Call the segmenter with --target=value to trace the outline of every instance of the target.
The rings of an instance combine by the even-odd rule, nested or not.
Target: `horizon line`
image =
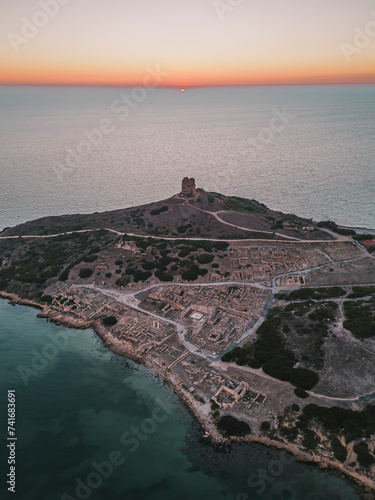
[[[152,90],[163,89],[174,89],[178,90],[183,89],[213,88],[236,87],[253,87],[298,86],[309,86],[360,85],[375,85],[375,78],[374,81],[366,82],[351,81],[343,82],[342,81],[336,82],[329,81],[325,82],[314,82],[266,83],[244,83],[222,84],[211,85],[209,84],[185,85],[158,85]],[[10,86],[19,87],[81,87],[114,88],[125,88],[139,87],[144,86],[140,83],[127,84],[115,83],[112,84],[108,83],[34,83],[30,82],[26,83],[22,82],[0,82],[0,87]]]

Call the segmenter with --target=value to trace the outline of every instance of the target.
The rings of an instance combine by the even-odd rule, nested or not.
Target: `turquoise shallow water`
[[[68,500],[74,498],[90,498],[94,500],[197,500],[247,500],[251,499],[278,500],[355,500],[360,495],[350,483],[312,467],[297,463],[287,455],[259,446],[239,446],[226,453],[215,452],[210,446],[200,443],[200,429],[185,408],[167,388],[149,371],[108,351],[92,331],[68,330],[36,318],[36,310],[17,306],[12,308],[3,299],[0,303],[0,361],[1,371],[0,388],[1,484],[0,498],[26,500]],[[17,453],[17,496],[5,491],[4,478],[7,471],[5,444],[6,423],[5,416],[7,389],[15,389],[17,402],[16,433],[18,438]],[[111,458],[113,471],[106,464]]]

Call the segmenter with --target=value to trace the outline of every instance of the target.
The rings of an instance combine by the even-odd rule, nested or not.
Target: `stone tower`
[[[182,189],[181,194],[188,197],[196,197],[196,190],[195,179],[186,177],[182,180]]]

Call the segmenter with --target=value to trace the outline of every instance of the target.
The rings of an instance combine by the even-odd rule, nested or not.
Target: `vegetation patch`
[[[261,430],[264,431],[269,431],[271,427],[271,422],[267,421],[263,421],[261,424]]]
[[[344,322],[344,327],[352,333],[356,338],[361,339],[371,338],[375,336],[375,297],[367,301],[346,301],[344,304],[344,310],[347,319]]]
[[[340,228],[334,221],[322,221],[318,222],[317,227],[322,228],[326,228],[338,234],[349,236],[354,236],[356,235],[356,231],[349,229],[344,228]]]
[[[161,281],[166,282],[172,282],[173,280],[173,275],[169,273],[167,273],[159,270],[155,272],[155,276]]]
[[[97,260],[98,258],[98,256],[94,254],[90,255],[85,255],[87,256],[83,257],[83,261],[89,263],[91,263]]]
[[[249,200],[244,198],[238,197],[230,197],[225,200],[224,205],[224,210],[231,210],[248,213],[264,213],[268,211],[266,206],[254,200]]]
[[[253,368],[261,368],[262,363],[253,356],[254,352],[254,345],[248,344],[241,347],[236,347],[231,351],[225,354],[224,355],[221,360],[224,362],[234,362],[240,366],[248,365]]]
[[[305,391],[297,387],[298,388],[295,388],[294,392],[296,396],[302,399],[305,399],[309,397],[309,394]]]
[[[375,294],[375,286],[354,286],[351,293],[348,296],[348,298],[360,298],[371,295]]]
[[[118,321],[117,320],[114,316],[109,316],[104,318],[103,317],[102,321],[105,326],[112,326],[116,325]]]
[[[200,254],[202,255],[198,255],[197,260],[200,264],[207,264],[212,262],[214,258],[214,256],[210,254]]]
[[[250,434],[251,430],[249,425],[242,421],[237,420],[234,416],[222,416],[217,425],[219,431],[229,436],[244,436]]]
[[[369,453],[368,446],[365,442],[361,442],[354,445],[353,449],[357,456],[358,463],[363,467],[368,468],[375,463],[375,459],[374,455]]]
[[[302,445],[309,451],[315,451],[319,442],[319,440],[315,432],[311,430],[307,430],[304,434],[304,438],[302,442]]]
[[[309,404],[303,410],[303,414],[306,418],[308,422],[314,421],[319,423],[328,431],[335,434],[343,434],[348,442],[375,434],[375,405],[369,405],[362,411],[357,411],[335,407],[328,408],[313,404]]]
[[[159,215],[164,212],[167,212],[169,208],[165,205],[157,209],[151,210],[150,213],[152,216],[156,216]]]
[[[40,299],[40,301],[48,304],[52,304],[53,298],[52,296],[48,295],[43,295]]]
[[[79,277],[85,279],[85,278],[89,278],[93,273],[93,270],[88,268],[82,268],[79,272]]]
[[[333,436],[331,440],[331,446],[334,453],[336,459],[343,463],[344,463],[347,457],[347,449],[336,436]]]
[[[302,302],[291,302],[285,308],[275,307],[271,308],[266,319],[257,331],[258,337],[252,345],[245,345],[241,347],[236,347],[222,357],[222,362],[234,362],[241,366],[247,365],[253,368],[262,368],[265,373],[277,379],[290,382],[302,391],[311,390],[319,381],[317,370],[321,370],[324,366],[324,352],[323,347],[325,339],[330,334],[330,325],[337,319],[338,305],[333,301],[319,302],[311,300]]]
[[[294,301],[295,300],[310,300],[308,299],[317,300],[333,298],[339,298],[345,295],[346,291],[341,287],[328,287],[326,288],[303,288],[295,290],[288,294],[282,293],[276,295],[276,298],[280,300]]]
[[[125,287],[128,283],[129,285],[130,280],[129,276],[125,276],[127,275],[121,277],[116,281],[116,285],[119,287]]]

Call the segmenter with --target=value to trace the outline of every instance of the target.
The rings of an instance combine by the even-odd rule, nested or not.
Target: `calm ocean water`
[[[69,213],[101,211],[136,205],[167,197],[179,191],[181,178],[186,175],[195,176],[200,187],[228,194],[258,199],[273,208],[317,219],[332,219],[341,224],[375,228],[375,85],[346,86],[299,86],[210,88],[189,90],[183,94],[178,90],[157,89],[144,94],[121,88],[0,87],[0,124],[1,128],[0,169],[0,228],[42,216]],[[101,138],[94,132],[104,120],[111,131]],[[119,102],[123,94],[131,95],[128,108]]]
[[[192,417],[171,392],[147,370],[112,354],[103,346],[94,332],[65,329],[36,318],[36,310],[17,306],[13,308],[0,299],[0,363],[2,375],[0,379],[0,434],[2,446],[0,452],[1,499],[38,500],[70,500],[74,499],[111,500],[276,500],[359,500],[359,494],[349,482],[312,467],[296,462],[286,455],[257,445],[236,447],[229,453],[217,453],[209,446],[199,443],[199,429]],[[5,405],[7,392],[10,388],[16,390],[17,479],[17,495],[6,492],[4,479],[8,470],[5,447],[6,422]],[[115,450],[123,463],[113,467],[113,472],[104,464]],[[144,431],[137,445],[128,438],[136,427]],[[148,421],[157,407],[160,422],[153,426]],[[265,473],[269,479],[264,484],[261,479]],[[103,471],[99,478],[94,476],[98,469]],[[82,489],[75,492],[79,483]]]

